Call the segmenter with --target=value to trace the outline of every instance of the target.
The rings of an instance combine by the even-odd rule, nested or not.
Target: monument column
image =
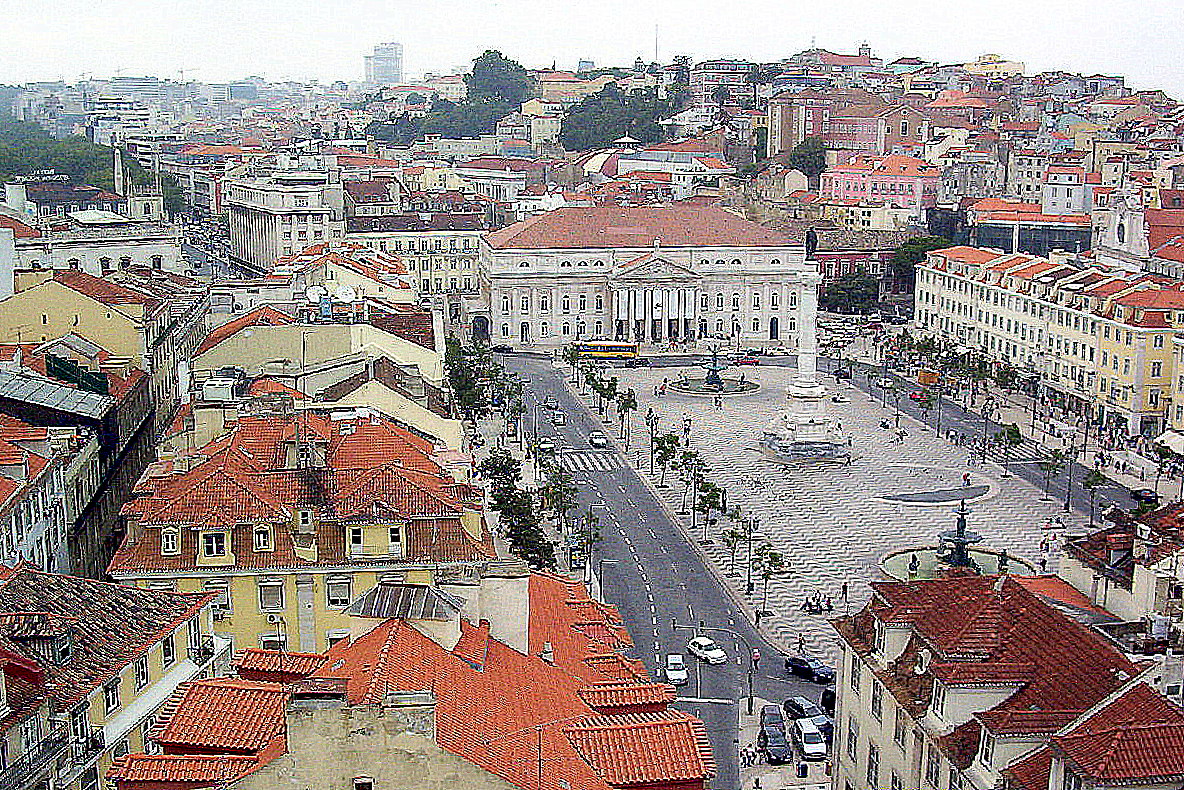
[[[797,379],[799,384],[813,384],[817,382],[817,321],[818,275],[811,273],[804,278],[798,310],[799,336],[798,365],[798,375]]]

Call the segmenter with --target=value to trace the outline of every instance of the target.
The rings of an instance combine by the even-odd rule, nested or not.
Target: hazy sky
[[[53,0],[1,0],[0,84],[45,79],[151,74],[176,78],[182,68],[190,78],[214,82],[256,74],[269,79],[360,80],[363,53],[382,40],[403,43],[407,74],[462,69],[484,48],[497,48],[531,68],[556,63],[571,69],[580,57],[602,64],[628,64],[638,55],[652,60],[656,24],[660,59],[686,53],[695,58],[739,56],[762,60],[780,59],[812,44],[846,52],[865,40],[886,59],[908,54],[948,62],[965,61],[987,51],[1025,62],[1030,70],[1055,69],[1124,74],[1136,87],[1160,87],[1184,98],[1184,3],[1180,0],[715,0],[483,0]]]

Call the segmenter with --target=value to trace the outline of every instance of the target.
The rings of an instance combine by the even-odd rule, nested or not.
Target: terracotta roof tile
[[[600,683],[586,686],[580,689],[579,694],[582,700],[594,709],[600,710],[634,706],[665,705],[673,701],[676,696],[675,688],[667,684],[655,683],[646,684],[628,683]]]
[[[105,776],[108,780],[121,786],[135,786],[206,787],[221,786],[242,778],[260,766],[260,761],[253,757],[218,755],[214,756],[196,755],[159,755],[131,754],[115,759]]]
[[[589,718],[564,728],[564,733],[575,748],[608,784],[618,787],[668,782],[702,781],[714,775],[714,764],[710,747],[702,722],[686,714],[675,711]]]
[[[228,753],[257,754],[274,741],[285,736],[285,710],[288,694],[282,684],[232,679],[198,681],[182,685],[165,707],[162,716],[168,716],[152,733],[151,738],[173,753],[214,749]]]

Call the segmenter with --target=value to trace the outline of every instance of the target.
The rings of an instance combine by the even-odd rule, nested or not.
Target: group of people
[[[820,591],[816,591],[807,596],[802,606],[802,610],[810,614],[819,614],[833,612],[834,609],[832,596],[828,595],[823,595]]]
[[[761,752],[757,745],[753,744],[749,744],[742,747],[739,754],[740,768],[743,769],[752,767],[758,764],[761,758]]]

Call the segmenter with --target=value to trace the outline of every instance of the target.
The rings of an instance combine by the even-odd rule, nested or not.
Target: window
[[[284,590],[282,582],[275,581],[271,582],[260,582],[258,588],[260,610],[265,612],[272,611],[281,611],[284,607]]]
[[[203,556],[210,557],[222,557],[226,555],[226,533],[218,532],[203,533]]]
[[[350,530],[350,544],[352,548],[356,550],[361,548],[364,544],[364,532],[362,527],[352,527]]]
[[[1162,362],[1158,361],[1151,362],[1151,377],[1156,378],[1160,377],[1162,374]]]
[[[212,603],[216,619],[219,615],[229,614],[231,611],[231,604],[229,592],[229,582],[225,579],[208,579],[203,584],[203,589],[207,592],[216,593]]]
[[[739,293],[733,293],[731,300],[732,310],[740,310],[740,297]]]
[[[903,709],[898,707],[895,712],[894,733],[894,740],[900,747],[904,748],[907,743],[907,726],[906,715]]]
[[[134,685],[136,692],[147,686],[149,681],[149,668],[147,656],[140,656],[134,663]]]
[[[335,629],[329,631],[326,637],[327,643],[327,647],[331,648],[336,644],[350,638],[351,633],[349,629]]]
[[[994,737],[985,730],[983,730],[980,744],[979,757],[980,762],[989,767],[993,763]]]
[[[176,656],[175,637],[174,633],[169,633],[163,639],[161,643],[162,651],[162,666],[166,667],[170,666],[174,663]]]
[[[265,650],[278,651],[284,650],[286,646],[286,639],[283,634],[271,633],[273,634],[264,634],[260,635],[260,647]]]
[[[935,715],[940,717],[944,716],[945,688],[943,684],[935,680],[933,686],[933,691],[931,703],[931,710]]]
[[[850,685],[851,690],[857,694],[859,693],[861,670],[860,660],[858,655],[853,652],[851,658]]]
[[[771,308],[775,310],[779,308],[780,300],[780,296],[779,292],[775,291],[771,293],[770,300]]]
[[[273,551],[271,529],[263,524],[254,529],[254,550],[264,552]]]
[[[708,310],[709,306],[709,296],[705,293],[701,295],[700,304],[700,309],[704,311]]]
[[[329,576],[326,581],[326,604],[332,608],[343,608],[350,605],[352,598],[351,591],[352,583],[351,578],[347,576]]]
[[[80,780],[80,790],[97,790],[99,785],[98,774],[98,766],[92,766],[82,773]]]
[[[870,701],[870,710],[873,717],[878,721],[882,721],[883,693],[883,686],[878,682],[873,679]]]
[[[120,704],[120,679],[117,677],[104,685],[104,701],[105,713],[109,714],[119,708]]]
[[[173,527],[169,527],[162,530],[161,537],[161,551],[162,555],[175,555],[179,554],[179,531]]]
[[[934,787],[938,787],[940,776],[940,755],[935,744],[929,744],[925,772],[926,782]]]
[[[878,775],[879,753],[878,747],[873,744],[869,743],[868,749],[867,770],[867,780],[870,787],[874,787],[878,786]]]
[[[716,308],[722,310],[724,307],[724,302],[725,298],[723,293],[719,293],[716,297]]]
[[[752,306],[755,311],[761,309],[761,300],[759,292],[754,292],[752,296]]]
[[[1164,336],[1160,334],[1154,336],[1153,341],[1153,348],[1164,348]]]
[[[848,717],[848,730],[846,747],[848,756],[852,760],[857,759],[858,737],[859,727],[854,715]]]
[[[371,777],[363,776],[353,778],[353,790],[374,790],[374,782]]]

